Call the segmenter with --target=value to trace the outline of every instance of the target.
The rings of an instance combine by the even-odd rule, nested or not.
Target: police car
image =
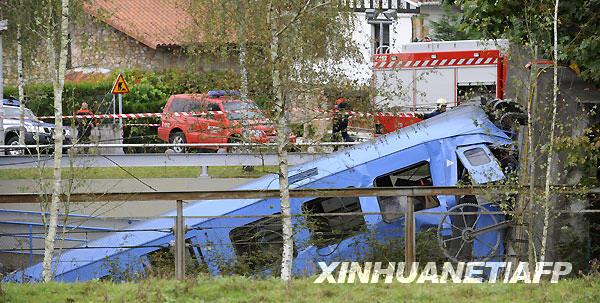
[[[42,145],[54,143],[55,129],[55,125],[38,120],[30,109],[24,107],[25,144],[28,145]],[[19,145],[20,113],[20,105],[19,101],[13,100],[3,99],[4,109],[3,125],[5,133],[4,145]],[[64,140],[64,144],[71,144],[73,137],[73,132],[70,127],[63,126],[65,136]],[[5,149],[5,155],[18,155],[23,154],[23,149]]]

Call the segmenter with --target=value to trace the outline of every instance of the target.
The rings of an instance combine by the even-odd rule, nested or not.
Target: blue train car
[[[493,148],[509,145],[514,143],[509,134],[492,123],[484,111],[478,106],[465,104],[435,117],[322,158],[291,168],[289,174],[290,188],[325,188],[415,186],[454,186],[468,174],[470,180],[481,184],[505,178],[499,161],[495,159]],[[186,218],[186,225],[191,228],[186,234],[187,254],[191,263],[203,267],[212,274],[275,271],[282,244],[280,218],[254,218]],[[153,254],[166,250],[174,240],[172,233],[161,231],[134,231],[142,229],[170,229],[173,225],[173,219],[154,219],[143,221],[127,229],[109,235],[86,244],[87,248],[75,248],[63,252],[56,267],[56,281],[82,281],[109,276],[119,271],[140,272],[151,270],[154,265]],[[295,251],[293,269],[296,275],[314,272],[316,262],[338,260],[357,261],[368,248],[361,243],[366,234],[373,234],[378,240],[403,239],[403,215],[384,214],[378,215],[313,217],[299,216],[293,218]],[[295,198],[291,200],[292,214],[360,212],[401,212],[406,204],[406,197],[333,197],[329,198]],[[197,201],[184,206],[183,216],[255,215],[260,216],[278,214],[280,210],[279,199],[236,199],[228,200]],[[425,196],[416,198],[415,211],[416,229],[421,230],[440,225],[443,215],[418,213],[425,211],[446,211],[468,197],[446,196]],[[502,243],[497,243],[502,231],[494,231],[481,236],[462,252],[458,250],[457,255],[483,256],[502,253]],[[278,189],[278,175],[265,175],[235,189]],[[37,264],[11,275],[9,279],[35,281],[41,278],[42,264]],[[473,227],[486,226],[498,221],[498,217],[487,215],[467,223]],[[477,201],[480,209],[494,209],[493,204]],[[450,228],[441,235],[450,238],[455,232]],[[446,229],[452,223],[447,219],[441,225]],[[163,215],[175,216],[175,209]],[[262,256],[253,260],[252,255]]]

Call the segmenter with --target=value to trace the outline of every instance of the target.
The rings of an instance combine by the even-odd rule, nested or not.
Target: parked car
[[[171,96],[164,107],[160,125],[158,129],[158,136],[163,140],[174,144],[193,143],[225,143],[248,142],[268,143],[276,141],[276,132],[272,121],[268,119],[256,104],[252,100],[242,101],[237,97],[237,93],[229,91],[209,91],[208,94],[180,94]],[[204,112],[206,115],[183,115],[173,114],[181,112]],[[181,153],[185,152],[186,147],[173,147],[174,152]],[[203,148],[216,151],[220,148],[216,146],[204,147]],[[290,135],[290,141],[294,143],[297,137]]]
[[[29,108],[24,108],[25,145],[34,145],[38,144],[43,145],[54,143],[55,129],[55,125],[38,120],[35,114]],[[5,133],[4,145],[19,145],[20,113],[20,103],[16,100],[3,99],[4,111],[3,125]],[[71,144],[73,132],[70,127],[63,126],[65,136],[64,140],[64,144]],[[23,154],[24,150],[15,148],[13,149],[5,149],[5,155],[18,155]]]

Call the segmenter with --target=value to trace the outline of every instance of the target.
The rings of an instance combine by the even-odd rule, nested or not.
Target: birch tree
[[[511,49],[510,60],[519,64],[509,65],[509,73],[514,74],[513,82],[507,81],[507,98],[517,98],[527,110],[528,117],[526,157],[526,163],[522,163],[526,176],[522,182],[528,183],[531,189],[526,203],[521,204],[528,210],[528,223],[529,262],[545,261],[553,254],[557,252],[558,243],[551,243],[558,232],[556,224],[552,224],[551,210],[560,203],[550,192],[550,186],[555,182],[578,182],[577,178],[567,180],[566,176],[581,167],[569,168],[564,160],[570,156],[566,154],[567,147],[558,153],[557,138],[570,138],[578,136],[582,132],[590,111],[576,104],[577,92],[568,92],[571,96],[559,103],[558,78],[558,65],[569,66],[577,76],[590,83],[600,84],[600,54],[597,50],[600,31],[598,13],[600,9],[600,1],[577,0],[560,2],[555,0],[520,1],[514,0],[499,1],[489,0],[456,0],[447,2],[460,6],[464,11],[463,20],[465,26],[483,31],[488,38],[508,38],[517,51]],[[545,82],[544,74],[553,67],[554,72],[553,79]],[[537,185],[544,185],[544,195],[536,195],[533,188]],[[520,71],[529,62],[529,81]],[[541,65],[536,62],[553,60],[552,65]],[[517,83],[519,75],[528,85]],[[541,220],[535,220],[534,215],[540,215]],[[523,87],[527,92],[518,91]]]
[[[31,68],[31,62],[34,61],[33,55],[38,48],[41,40],[34,21],[34,17],[42,8],[39,2],[27,0],[17,0],[3,3],[5,16],[9,21],[8,29],[3,35],[5,38],[5,50],[12,54],[16,53],[16,61],[10,62],[16,66],[18,96],[18,100],[20,103],[20,113],[19,142],[20,146],[25,144],[25,122],[24,118],[25,98],[24,88],[25,82],[24,76],[26,66]],[[6,56],[11,58],[15,58],[14,56]]]
[[[545,262],[546,256],[547,240],[548,236],[551,199],[550,187],[551,181],[552,165],[554,161],[554,143],[557,113],[558,78],[558,12],[559,0],[556,0],[554,10],[553,37],[554,35],[553,62],[554,69],[553,74],[553,98],[552,113],[551,128],[549,144],[549,154],[547,160],[544,196],[544,201],[545,205],[544,210],[544,226],[541,243],[540,262]]]
[[[278,167],[282,224],[283,248],[281,270],[281,279],[290,280],[294,246],[289,191],[287,154],[290,131],[286,111],[294,97],[345,77],[323,67],[325,62],[330,65],[352,59],[353,55],[357,53],[350,36],[353,14],[338,1],[293,0],[289,1],[259,0],[249,1],[243,10],[236,0],[199,0],[194,2],[187,9],[198,27],[187,34],[191,37],[189,49],[202,50],[195,54],[201,56],[206,54],[207,45],[212,45],[221,51],[226,45],[237,42],[242,45],[251,45],[252,51],[244,52],[242,63],[250,65],[238,68],[257,74],[265,72],[270,76],[266,86],[260,85],[260,81],[248,81],[248,92],[263,93],[268,96],[267,107],[273,109],[277,138]]]
[[[56,7],[51,3],[47,6],[49,19],[51,25],[47,29],[47,38],[46,43],[48,54],[51,77],[53,85],[54,97],[55,132],[54,155],[53,183],[49,222],[45,239],[45,246],[43,264],[43,282],[49,282],[53,280],[52,262],[54,255],[55,241],[57,229],[58,216],[62,193],[62,156],[64,133],[63,129],[62,110],[62,96],[66,69],[69,21],[69,0],[61,0],[57,19],[52,18],[55,13]],[[57,20],[55,27],[53,20]]]

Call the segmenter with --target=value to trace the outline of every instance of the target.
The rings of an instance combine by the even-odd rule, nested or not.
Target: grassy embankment
[[[34,284],[1,284],[2,292],[0,296],[0,302],[370,302],[548,302],[600,302],[600,276],[563,280],[556,284],[545,282],[538,284],[401,284],[397,283],[387,284],[314,284],[312,279],[293,280],[287,291],[285,283],[277,279],[259,280],[241,277],[235,277],[190,279],[183,282],[168,280],[146,280],[136,283],[117,284],[94,281],[74,284],[64,283]]]
[[[124,169],[139,178],[195,178],[201,175],[201,167],[126,167]],[[99,179],[122,179],[133,178],[127,172],[117,167],[102,168],[91,167],[87,168],[64,168],[62,172],[64,178]],[[255,178],[270,173],[276,172],[276,166],[257,166],[250,172],[242,170],[242,167],[222,166],[208,167],[208,174],[214,178]],[[38,178],[47,179],[52,178],[53,172],[51,168],[24,168],[22,169],[0,169],[0,179],[33,179]]]

